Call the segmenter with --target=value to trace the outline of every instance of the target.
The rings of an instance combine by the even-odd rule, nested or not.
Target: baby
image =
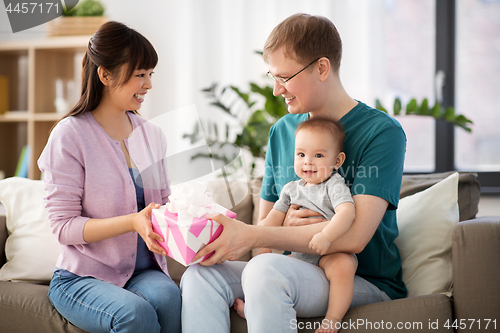
[[[321,213],[329,222],[322,231],[314,235],[309,244],[310,248],[319,254],[309,254],[293,252],[291,256],[320,266],[324,271],[330,282],[329,303],[326,315],[317,333],[338,332],[342,319],[349,308],[353,297],[354,283],[354,277],[357,267],[357,260],[355,254],[345,253],[336,253],[325,255],[331,243],[340,237],[351,227],[355,214],[354,203],[349,190],[343,178],[337,171],[343,163],[346,157],[343,151],[343,145],[345,134],[341,126],[336,122],[328,119],[315,117],[300,124],[295,132],[295,147],[294,170],[300,180],[290,182],[283,187],[280,197],[266,218],[260,221],[259,225],[272,226],[281,226],[291,203]],[[244,302],[238,299],[235,303],[234,307],[240,315],[244,317]],[[258,254],[271,252],[271,249],[260,249]]]

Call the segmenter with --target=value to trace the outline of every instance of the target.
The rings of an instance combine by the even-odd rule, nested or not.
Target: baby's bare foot
[[[237,313],[240,317],[245,318],[244,309],[245,304],[244,301],[238,298],[237,298],[233,305],[233,306]]]
[[[314,332],[317,333],[335,333],[339,332],[341,325],[341,321],[338,320],[332,317],[332,318],[325,317],[321,322],[321,327]]]

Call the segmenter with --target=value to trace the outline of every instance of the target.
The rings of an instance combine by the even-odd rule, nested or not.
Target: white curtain
[[[374,104],[374,98],[385,90],[384,78],[385,66],[383,50],[384,26],[384,0],[182,0],[141,0],[104,0],[109,18],[123,22],[142,33],[153,43],[160,57],[154,76],[154,87],[143,106],[142,113],[149,118],[155,117],[167,112],[193,105],[202,117],[218,118],[216,108],[209,106],[209,101],[200,90],[216,82],[222,86],[233,85],[249,92],[249,82],[270,83],[264,75],[267,71],[267,66],[255,51],[262,50],[264,43],[272,29],[280,22],[290,15],[301,12],[325,16],[332,20],[340,32],[344,47],[341,75],[345,87],[352,97],[370,104]],[[170,146],[175,145],[179,150],[186,149],[187,141],[178,138],[169,138]],[[181,112],[172,113],[172,121],[179,125],[186,121]],[[190,131],[192,126],[185,124]]]
[[[345,86],[352,97],[371,103],[377,89],[383,89],[384,62],[382,58],[383,16],[384,0],[181,0],[103,0],[107,8],[108,17],[125,23],[144,34],[153,44],[159,53],[160,59],[154,75],[154,88],[142,112],[152,117],[194,103],[198,109],[206,107],[206,99],[200,91],[215,81],[223,85],[231,84],[246,89],[249,81],[265,83],[266,65],[254,51],[261,50],[268,35],[277,24],[290,15],[300,12],[326,16],[336,24],[344,43],[344,51],[341,75]]]

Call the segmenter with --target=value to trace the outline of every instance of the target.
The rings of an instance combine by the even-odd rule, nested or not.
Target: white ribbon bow
[[[190,182],[192,183],[186,183],[175,186],[172,193],[169,197],[169,203],[167,203],[167,209],[172,213],[178,213],[178,226],[185,226],[189,225],[194,217],[199,218],[212,210],[208,208],[212,203],[212,198],[206,191],[207,187],[203,184]]]

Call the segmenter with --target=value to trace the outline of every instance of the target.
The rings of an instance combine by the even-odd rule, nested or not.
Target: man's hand
[[[292,204],[289,209],[286,215],[285,220],[283,224],[285,226],[297,226],[313,224],[322,222],[327,221],[321,214],[312,210],[308,209],[300,209],[301,206],[294,204]]]
[[[223,225],[223,231],[219,237],[213,242],[209,244],[199,251],[193,259],[195,261],[215,251],[212,256],[202,261],[200,264],[205,266],[209,266],[229,260],[237,260],[250,251],[255,240],[252,233],[255,228],[240,221],[232,219],[222,214],[217,214],[209,218]]]

